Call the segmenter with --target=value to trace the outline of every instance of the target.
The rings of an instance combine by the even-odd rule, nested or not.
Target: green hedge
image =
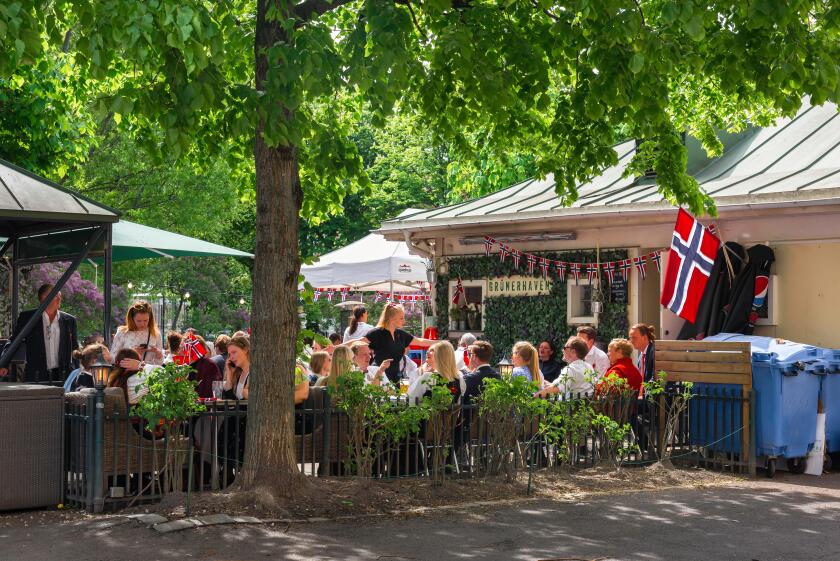
[[[559,345],[576,330],[566,324],[566,285],[557,281],[556,273],[551,276],[555,280],[551,293],[543,296],[503,297],[486,298],[483,310],[485,330],[484,337],[492,343],[499,359],[504,355],[509,355],[514,342],[526,340],[535,344],[544,339],[549,338]],[[528,276],[527,265],[523,259],[519,269],[515,269],[510,256],[501,264],[497,253],[489,257],[481,256],[449,259],[448,264],[448,275],[438,275],[436,289],[437,321],[439,336],[444,339],[448,334],[450,302],[448,298],[448,284],[450,279],[460,276],[463,280],[513,276],[518,275]],[[599,339],[608,341],[615,337],[626,337],[628,328],[627,305],[607,302],[598,325]],[[596,261],[595,251],[575,251],[558,253],[550,252],[537,254],[551,259],[582,263]],[[609,250],[600,252],[600,262],[627,259],[626,251]],[[534,277],[542,275],[540,269],[536,266]]]

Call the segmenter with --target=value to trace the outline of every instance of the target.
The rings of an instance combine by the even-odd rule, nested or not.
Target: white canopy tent
[[[301,269],[301,274],[313,287],[327,289],[349,288],[354,291],[413,292],[420,290],[420,283],[427,283],[428,260],[410,254],[406,242],[389,241],[379,234],[373,233],[344,247],[323,256],[312,265],[304,265]],[[405,212],[417,212],[411,210]]]

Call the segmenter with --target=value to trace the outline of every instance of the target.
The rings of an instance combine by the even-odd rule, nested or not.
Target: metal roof
[[[719,207],[730,205],[793,202],[816,198],[840,199],[840,114],[836,105],[811,106],[806,102],[795,117],[779,120],[773,127],[753,129],[742,134],[726,149],[721,157],[708,161],[693,174],[703,189],[716,200]],[[484,222],[537,219],[595,213],[628,212],[670,207],[659,192],[654,181],[647,179],[622,178],[623,172],[635,153],[635,141],[631,140],[615,145],[618,163],[590,181],[578,186],[579,198],[570,208],[559,205],[552,174],[541,180],[531,179],[483,197],[457,204],[403,216],[383,223],[380,231],[424,229],[443,225],[474,224]]]
[[[0,234],[7,235],[13,232],[24,233],[34,233],[76,224],[114,223],[118,220],[119,212],[94,201],[26,170],[0,159]]]

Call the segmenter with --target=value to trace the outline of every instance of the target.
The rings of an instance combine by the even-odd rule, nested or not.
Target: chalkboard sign
[[[627,284],[626,280],[620,279],[616,279],[610,286],[611,302],[619,304],[627,304],[628,299],[627,292]]]

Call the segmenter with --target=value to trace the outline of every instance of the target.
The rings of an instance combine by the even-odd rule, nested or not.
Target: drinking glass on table
[[[224,381],[212,381],[212,391],[214,399],[222,399],[224,390]]]

